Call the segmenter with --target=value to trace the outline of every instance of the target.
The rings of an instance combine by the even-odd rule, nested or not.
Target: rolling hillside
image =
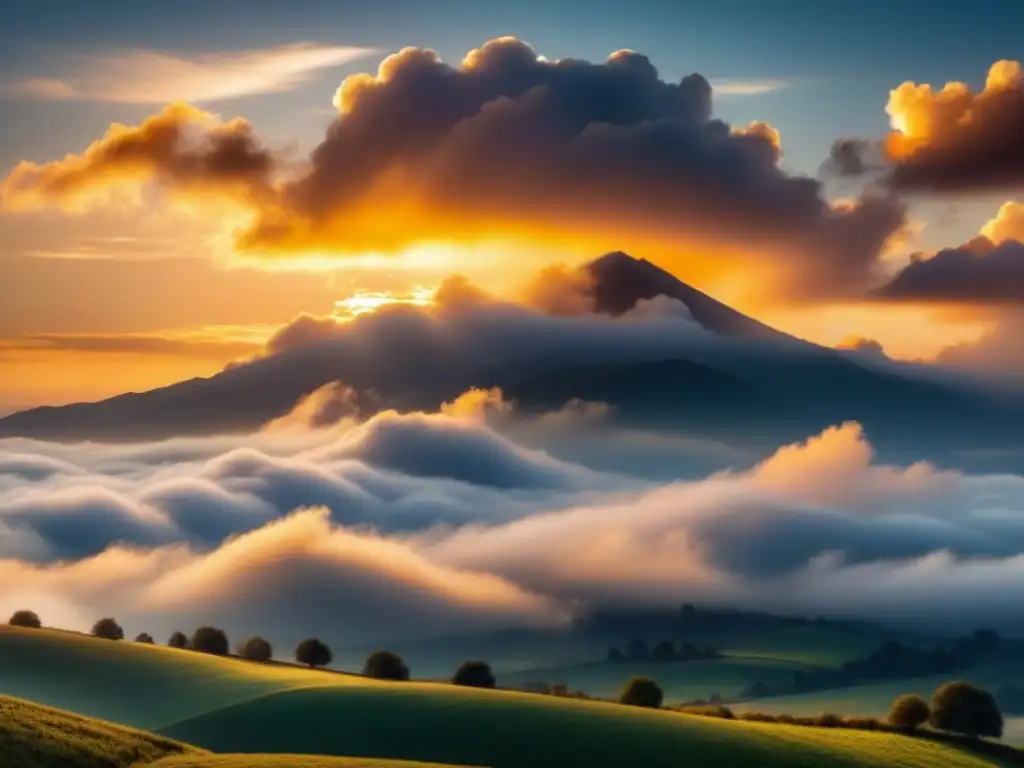
[[[390,765],[369,759],[402,759],[453,765],[487,765],[495,768],[600,766],[678,766],[682,761],[695,768],[726,765],[796,768],[827,765],[842,768],[982,768],[1000,764],[948,744],[881,733],[754,724],[512,692],[476,690],[431,683],[385,683],[354,676],[254,663],[124,642],[113,642],[47,630],[22,630],[0,628],[0,694],[17,687],[22,695],[57,703],[83,714],[107,713],[121,722],[146,723],[163,736],[217,752],[218,756],[187,754],[157,763],[165,768],[239,768],[254,766],[376,768]],[[126,738],[164,744],[174,743],[125,731]],[[343,762],[296,755],[325,755],[367,759]],[[272,758],[238,753],[275,754]]]

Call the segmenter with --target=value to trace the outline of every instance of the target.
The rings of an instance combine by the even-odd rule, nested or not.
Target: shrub
[[[912,733],[927,722],[931,714],[930,708],[927,702],[919,696],[913,695],[904,695],[899,697],[893,702],[888,718],[889,723],[897,730],[907,733]]]
[[[269,641],[259,636],[254,636],[239,644],[237,651],[238,655],[251,660],[263,662],[270,661],[273,657],[273,651],[272,646]]]
[[[229,653],[229,643],[227,635],[223,630],[210,626],[202,626],[194,632],[190,645],[193,650],[205,653],[224,656]]]
[[[799,725],[797,718],[792,715],[788,714],[780,714],[777,718],[777,722],[781,724],[792,725]]]
[[[173,648],[184,649],[188,649],[188,639],[185,634],[179,631],[175,631],[170,637],[168,641],[168,646]]]
[[[938,688],[932,697],[930,723],[936,729],[962,734],[975,738],[984,736],[1001,738],[1003,730],[1003,718],[995,699],[989,692],[965,682],[949,682]]]
[[[883,726],[878,719],[873,717],[853,717],[845,720],[843,724],[847,727],[860,730],[874,731],[879,729]]]
[[[30,610],[17,610],[11,617],[9,621],[9,625],[37,629],[42,627],[41,621],[38,614]]]
[[[490,667],[486,662],[471,660],[463,663],[452,677],[451,682],[456,685],[483,688],[495,688],[496,680]]]
[[[136,636],[134,641],[137,643],[153,644],[154,640],[152,636],[147,633],[143,632]]]
[[[823,713],[816,718],[815,724],[820,727],[826,727],[830,728],[841,727],[843,724],[843,720],[839,715],[832,713]]]
[[[551,686],[550,691],[551,695],[561,697],[568,697],[570,693],[567,683],[557,683]]]
[[[387,650],[379,650],[370,655],[364,664],[363,675],[381,680],[391,680],[404,681],[409,680],[410,671],[400,656]]]
[[[324,643],[318,639],[314,638],[310,638],[301,642],[297,648],[295,654],[296,658],[300,663],[308,665],[310,668],[321,667],[329,665],[333,659],[333,655],[330,648]]]
[[[634,677],[625,684],[618,698],[619,703],[635,706],[651,708],[659,708],[664,700],[662,691],[655,681],[649,678],[639,677]]]
[[[745,712],[741,714],[741,719],[752,722],[773,723],[778,722],[778,717],[772,714],[750,711],[752,712]]]
[[[114,618],[108,617],[98,620],[94,625],[91,632],[93,636],[100,638],[112,640],[123,640],[124,636],[124,631]]]

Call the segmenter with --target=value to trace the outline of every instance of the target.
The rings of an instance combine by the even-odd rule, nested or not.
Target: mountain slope
[[[401,310],[368,317],[321,340],[231,368],[207,379],[195,379],[144,393],[126,394],[100,402],[29,410],[0,419],[0,435],[66,440],[129,440],[250,431],[289,411],[299,399],[331,381],[340,381],[361,393],[371,393],[374,407],[432,411],[472,387],[500,387],[524,408],[557,407],[575,398],[611,404],[620,421],[679,429],[699,429],[727,437],[758,429],[766,442],[795,439],[847,419],[863,422],[873,439],[992,446],[1017,441],[1024,424],[1024,403],[994,397],[967,384],[942,381],[896,365],[867,365],[846,354],[796,339],[745,316],[685,284],[649,262],[615,252],[588,263],[596,311],[618,316],[643,299],[663,295],[683,301],[696,323],[680,320],[640,324],[622,321],[549,318],[489,305],[444,326],[414,311]]]

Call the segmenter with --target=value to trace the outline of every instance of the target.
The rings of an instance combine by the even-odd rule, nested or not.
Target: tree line
[[[190,637],[179,631],[173,632],[167,643],[168,647],[220,656],[231,656],[228,635],[223,629],[211,626],[201,626]],[[387,650],[377,650],[365,660],[362,675],[380,680],[409,681],[410,670],[400,655]],[[459,666],[451,678],[452,684],[480,688],[496,688],[496,679],[489,665],[484,661],[468,660]],[[294,654],[297,661],[311,668],[327,667],[333,660],[333,653],[330,647],[318,638],[307,638],[298,644]],[[235,656],[256,662],[267,663],[274,660],[273,644],[261,636],[252,636],[236,645]],[[125,631],[113,617],[104,617],[95,622],[90,633],[93,637],[115,641],[125,640]],[[8,623],[13,626],[38,629],[43,626],[38,614],[29,610],[18,610],[10,618]],[[135,643],[156,644],[149,632],[136,635]]]

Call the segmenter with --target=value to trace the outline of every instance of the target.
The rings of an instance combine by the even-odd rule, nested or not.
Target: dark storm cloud
[[[877,296],[888,299],[985,304],[1018,304],[1024,302],[1024,244],[1015,240],[1009,240],[996,245],[982,236],[959,248],[941,250],[930,256],[916,255],[909,264],[878,290]]]

